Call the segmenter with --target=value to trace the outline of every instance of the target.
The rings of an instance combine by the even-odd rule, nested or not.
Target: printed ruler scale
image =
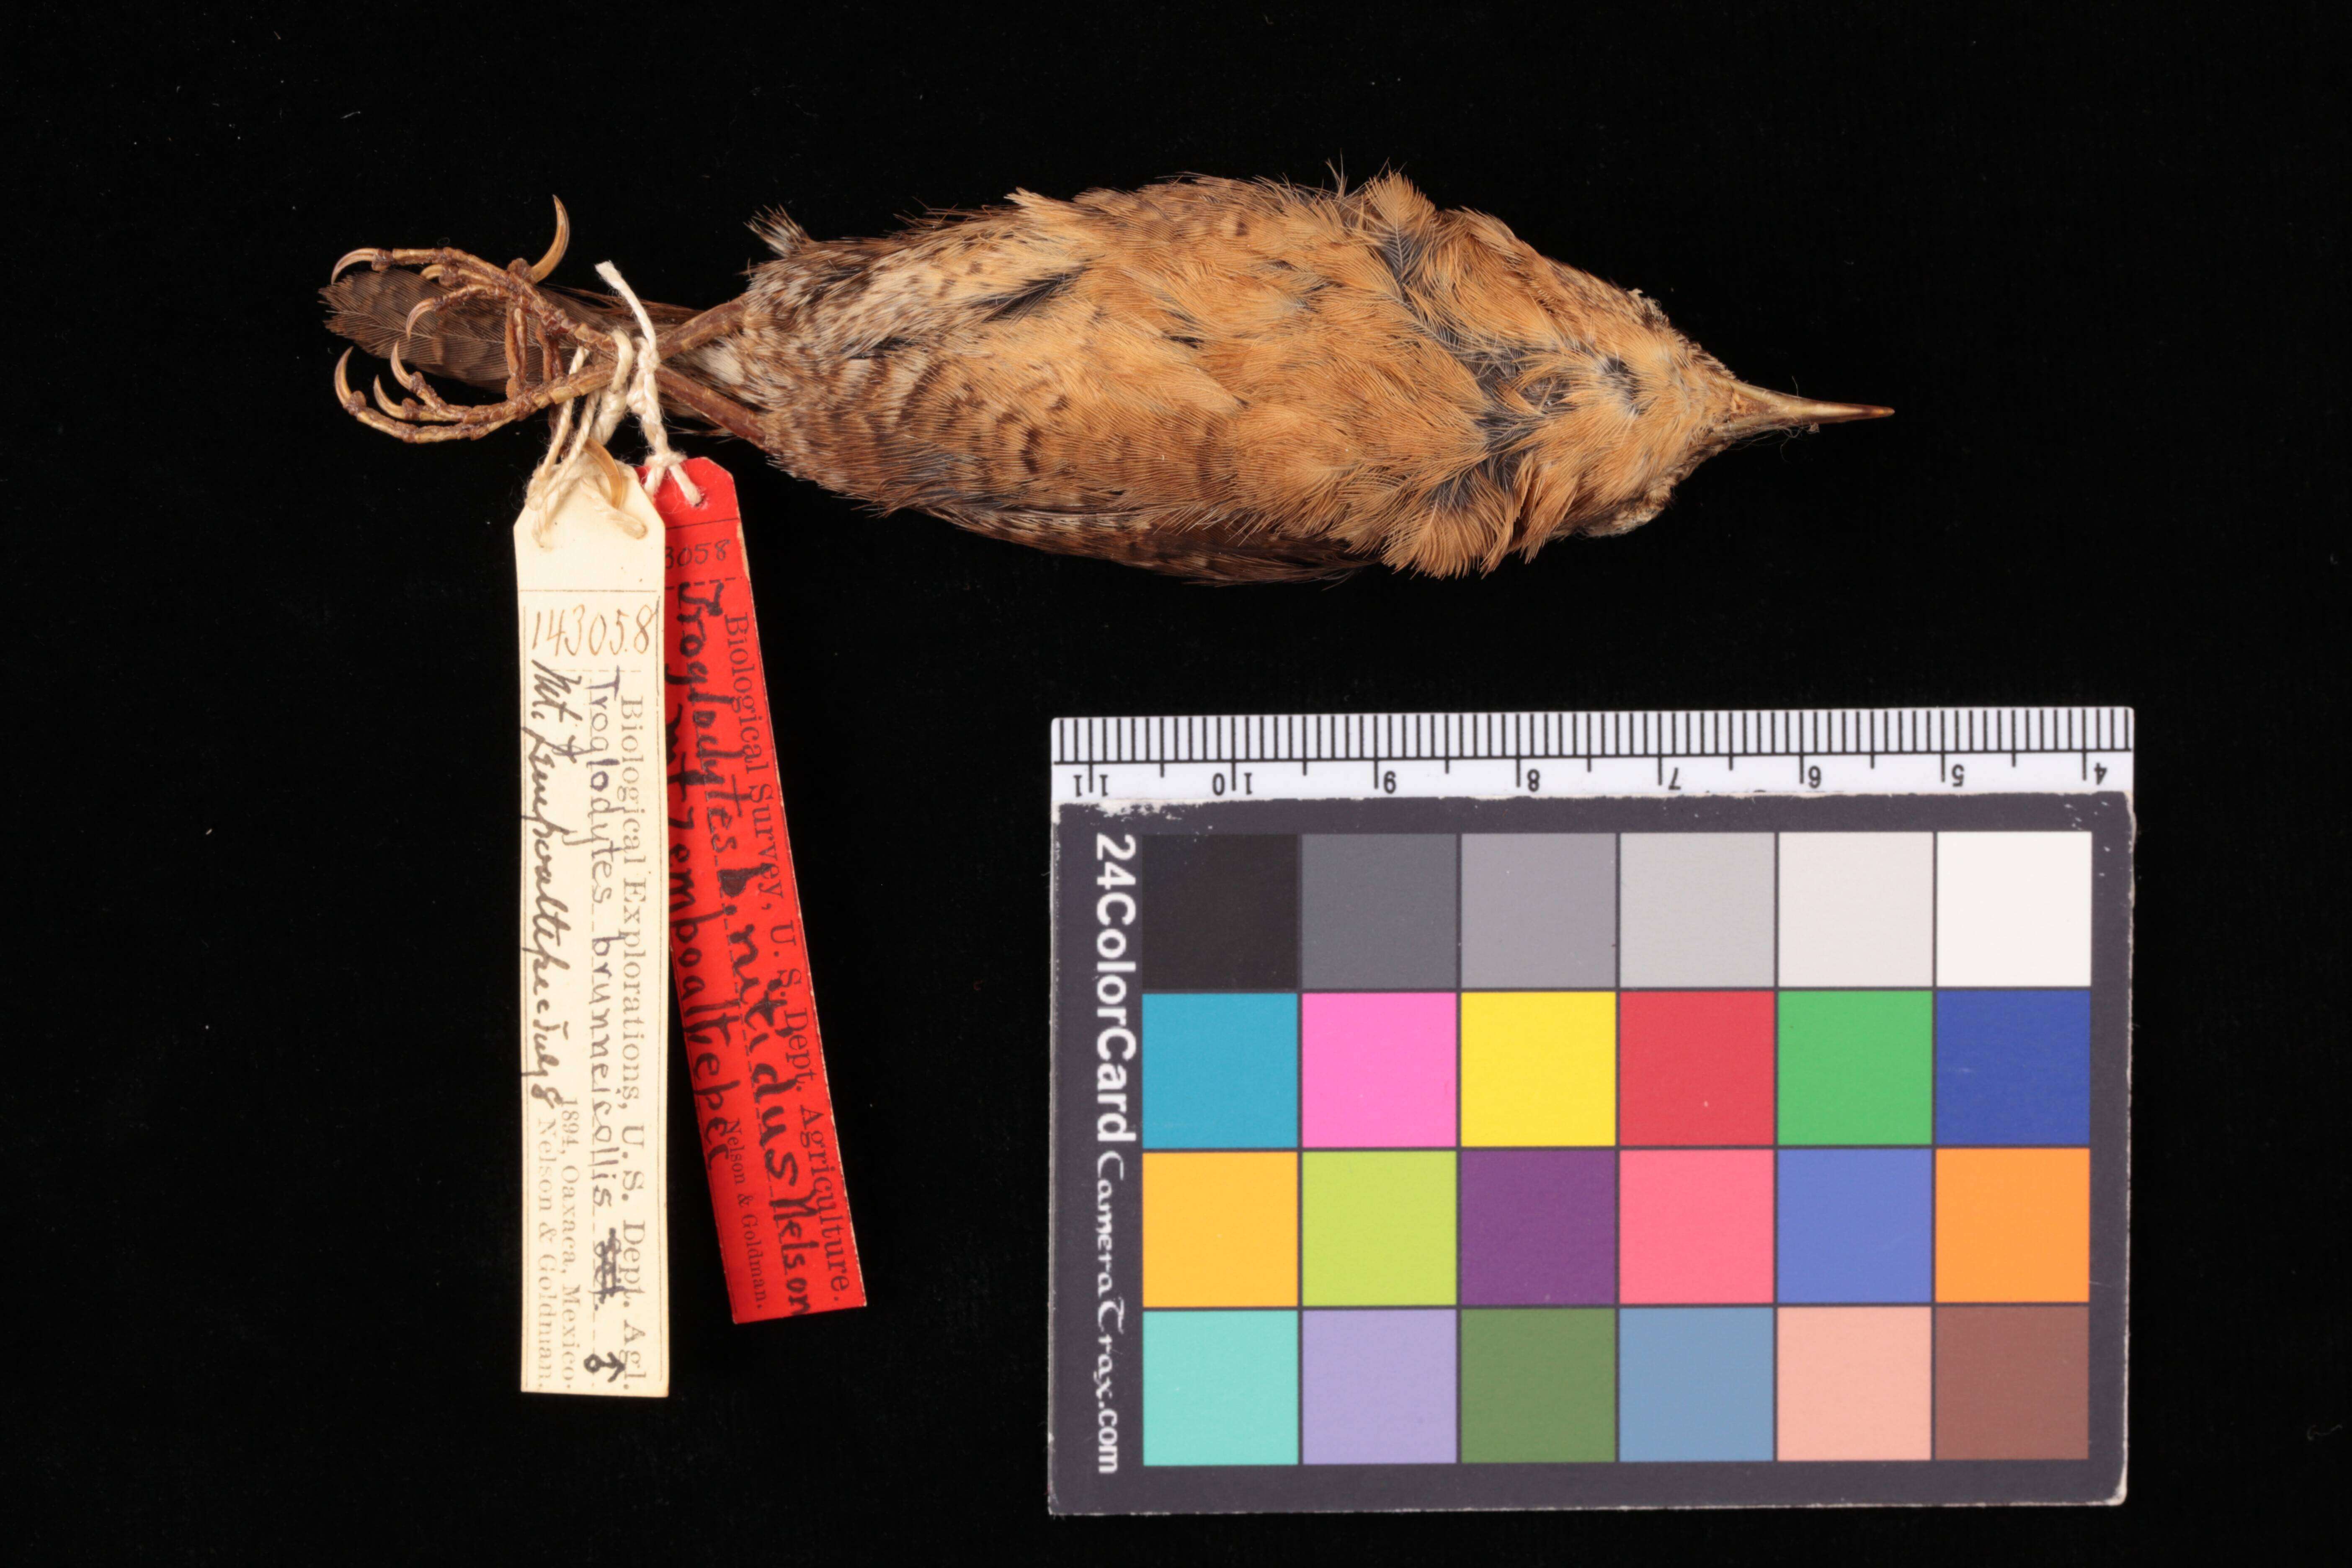
[[[1997,792],[2132,789],[2133,712],[2124,707],[2065,707],[1587,712],[1418,713],[1061,719],[1052,727],[1055,801],[1548,795],[1749,794],[1766,791],[1900,793],[1949,789]]]
[[[2134,720],[2129,709],[2073,707],[1676,712],[1195,716],[1058,720],[1050,735],[1055,931],[1052,1504],[1062,1512],[2115,1501],[2124,1491]]]

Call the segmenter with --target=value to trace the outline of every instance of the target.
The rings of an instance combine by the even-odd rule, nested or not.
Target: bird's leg
[[[745,405],[664,365],[656,373],[657,391],[666,403],[675,405],[729,434],[758,445],[761,437],[757,415]]]
[[[739,298],[725,304],[704,310],[658,335],[657,345],[660,354],[666,358],[703,345],[735,330],[740,324],[744,310],[744,300]]]
[[[612,363],[584,366],[581,371],[530,388],[520,395],[494,405],[441,405],[439,411],[407,402],[385,405],[386,413],[369,406],[368,399],[349,385],[346,371],[352,349],[346,349],[335,366],[334,384],[338,402],[361,423],[406,442],[419,444],[478,438],[519,418],[602,390],[611,378]]]
[[[374,407],[346,381],[349,350],[335,368],[338,402],[360,422],[408,443],[474,439],[531,414],[601,391],[610,384],[617,355],[613,333],[538,289],[553,269],[569,242],[568,216],[557,202],[557,235],[546,254],[535,264],[519,258],[503,268],[454,248],[357,248],[337,261],[332,277],[363,262],[375,271],[407,266],[441,289],[412,309],[405,325],[460,300],[495,300],[505,307],[501,346],[507,372],[504,399],[491,404],[449,404],[394,352],[390,364],[394,379],[413,396],[394,403],[376,384]],[[656,378],[664,398],[730,434],[757,441],[757,416],[742,404],[666,367]],[[742,319],[740,299],[702,312],[656,335],[655,352],[661,359],[686,353],[734,331]],[[568,375],[556,374],[565,345],[587,351],[588,360]],[[542,375],[531,384],[528,356],[535,348]]]
[[[350,386],[345,374],[351,350],[339,360],[334,379],[338,401],[362,423],[407,442],[423,443],[477,438],[524,416],[602,390],[610,381],[613,366],[611,336],[565,312],[538,290],[525,263],[502,270],[462,252],[440,249],[429,251],[363,250],[348,255],[335,270],[364,259],[380,270],[394,265],[419,265],[435,282],[459,278],[458,286],[418,307],[417,314],[459,295],[501,297],[508,305],[504,339],[508,369],[507,398],[487,405],[451,405],[432,390],[425,378],[404,366],[395,352],[391,362],[394,380],[415,397],[394,404],[378,391],[377,408]],[[569,375],[555,375],[556,347],[566,340],[603,354]],[[540,350],[543,378],[537,385],[530,385],[523,346],[526,331]]]
[[[756,445],[761,440],[757,414],[739,402],[663,364],[656,376],[659,394],[666,401],[677,404],[717,427]],[[656,352],[663,362],[732,332],[741,324],[745,300],[739,299],[705,310],[657,335]]]
[[[393,403],[376,384],[374,408],[347,384],[348,350],[338,363],[334,382],[339,403],[362,423],[409,443],[476,438],[529,415],[601,390],[609,383],[614,366],[614,342],[609,333],[567,310],[536,287],[554,269],[569,241],[568,216],[558,201],[556,238],[536,264],[518,258],[504,268],[454,248],[357,248],[339,259],[330,279],[363,261],[376,271],[409,266],[442,290],[412,310],[406,326],[413,327],[419,316],[461,299],[496,299],[506,305],[502,344],[508,374],[504,400],[488,405],[453,405],[439,397],[422,375],[406,369],[395,350],[390,363],[395,381],[415,396]],[[593,359],[570,375],[556,374],[558,345],[569,342],[589,350]],[[538,386],[530,384],[525,342],[538,347],[542,375]]]

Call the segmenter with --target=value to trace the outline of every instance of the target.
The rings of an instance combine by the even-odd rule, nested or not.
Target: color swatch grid
[[[1612,1461],[2060,1459],[2087,1456],[2093,837],[2086,832],[1202,835],[1145,837],[1141,878],[1148,897],[1141,1005],[1142,1463],[1148,1467]]]

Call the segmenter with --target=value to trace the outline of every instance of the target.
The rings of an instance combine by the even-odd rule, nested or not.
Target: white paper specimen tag
[[[603,478],[592,473],[572,488],[542,531],[528,509],[514,529],[520,652],[521,1104],[523,1148],[521,1388],[538,1393],[664,1396],[669,1377],[665,1146],[667,1015],[662,602],[663,523],[634,479],[612,504]]]

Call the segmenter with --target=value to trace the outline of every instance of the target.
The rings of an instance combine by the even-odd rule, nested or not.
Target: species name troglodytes
[[[915,508],[998,538],[1219,583],[1328,577],[1372,562],[1444,576],[1485,571],[1565,535],[1620,533],[1651,519],[1698,462],[1751,434],[1885,416],[1885,407],[1816,402],[1747,385],[1673,328],[1654,302],[1543,258],[1492,216],[1439,209],[1391,174],[1349,192],[1201,178],[1059,201],[1015,191],[1005,206],[932,216],[885,238],[817,242],[779,212],[754,226],[774,251],[740,298],[708,312],[653,305],[662,403],[759,445],[793,473],[885,509]],[[370,403],[336,375],[343,405],[364,422],[410,440],[467,438],[604,385],[634,316],[611,297],[542,286],[569,235],[559,202],[557,241],[541,263],[498,267],[452,249],[352,251],[326,291],[332,329],[381,356],[414,397]],[[498,404],[447,403],[417,372],[505,391]]]

